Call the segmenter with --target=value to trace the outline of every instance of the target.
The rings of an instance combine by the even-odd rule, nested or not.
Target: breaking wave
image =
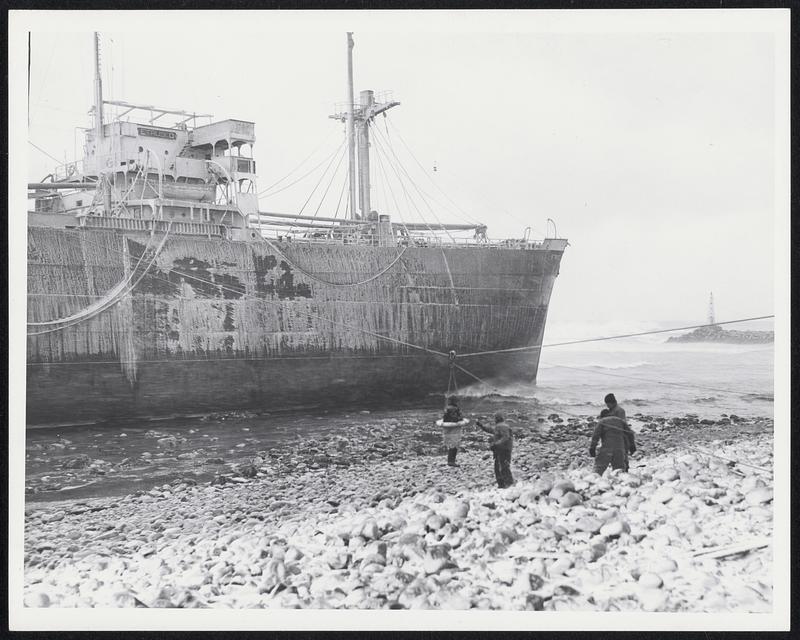
[[[597,403],[589,401],[582,401],[566,399],[556,397],[551,399],[536,398],[536,400],[546,405],[573,406],[590,406]]]
[[[754,401],[758,400],[765,401],[774,401],[774,394],[767,394],[750,393],[741,397],[747,401]]]
[[[651,401],[639,398],[633,398],[631,399],[626,399],[620,402],[623,406],[627,404],[638,407],[650,405]]]
[[[592,363],[581,366],[593,368],[614,369],[619,369],[636,368],[645,366],[649,366],[653,363],[646,361],[636,361],[638,362],[626,363],[611,364],[603,363]]]
[[[653,363],[646,361],[638,361],[629,363],[603,363],[597,362],[560,364],[558,363],[539,363],[539,369],[575,368],[578,369],[606,369],[610,370],[635,368],[647,366],[651,366]]]

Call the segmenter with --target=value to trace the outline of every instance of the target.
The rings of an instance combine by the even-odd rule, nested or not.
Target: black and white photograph
[[[789,11],[781,9],[738,10],[158,11],[11,11],[9,15],[9,625],[12,630],[151,629],[786,630],[789,624]]]

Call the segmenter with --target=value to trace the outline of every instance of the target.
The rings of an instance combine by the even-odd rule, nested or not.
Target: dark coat
[[[510,453],[513,447],[513,434],[509,425],[505,421],[494,424],[494,426],[486,426],[480,423],[476,423],[482,430],[493,435],[492,446],[493,450],[498,451],[506,451]]]
[[[447,405],[444,414],[443,418],[443,422],[453,423],[460,422],[463,418],[460,408],[456,405]]]
[[[598,443],[605,449],[624,451],[626,453],[634,453],[636,449],[635,442],[635,437],[633,432],[625,420],[615,415],[612,415],[599,419],[594,430],[591,441],[590,452],[595,451]]]

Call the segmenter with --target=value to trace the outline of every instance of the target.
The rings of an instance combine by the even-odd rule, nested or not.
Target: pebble
[[[600,531],[599,529],[600,534],[608,538],[612,538],[620,536],[623,532],[630,532],[630,527],[625,521],[619,518],[615,518],[601,526]]]
[[[560,507],[569,508],[581,504],[583,500],[580,495],[571,491],[563,494],[560,498],[558,502]]]
[[[641,591],[638,597],[640,603],[644,611],[651,612],[663,611],[666,607],[668,595],[664,590],[658,589],[650,589],[646,588]]]
[[[25,594],[23,601],[26,607],[38,608],[49,607],[51,603],[50,597],[45,593],[41,591],[37,591]]]
[[[513,583],[516,576],[516,570],[515,563],[511,560],[500,560],[489,565],[490,572],[494,579],[502,583],[509,585]]]
[[[758,505],[772,501],[773,497],[773,490],[766,487],[758,487],[746,493],[745,499],[748,505]]]
[[[600,519],[592,516],[584,516],[577,521],[576,526],[576,530],[591,533],[598,533],[604,525]]]
[[[766,549],[727,561],[692,560],[693,550],[772,532],[772,488],[761,479],[742,478],[726,465],[712,468],[702,457],[679,450],[690,431],[684,423],[673,429],[666,425],[648,442],[648,452],[636,456],[632,473],[594,474],[585,451],[586,423],[569,419],[554,427],[552,441],[536,432],[534,419],[515,445],[515,487],[496,490],[481,435],[471,441],[465,431],[459,470],[447,469],[438,450],[441,434],[429,429],[436,444],[386,461],[382,453],[402,440],[391,431],[359,425],[359,436],[369,443],[354,460],[348,452],[352,442],[346,432],[307,442],[307,452],[262,450],[249,441],[246,459],[231,457],[218,484],[204,484],[185,471],[183,476],[139,495],[74,503],[66,509],[47,506],[26,511],[25,576],[27,606],[119,606],[188,607],[416,608],[533,610],[760,611],[771,606],[771,557]],[[772,440],[766,433],[703,445],[724,455],[770,464]],[[204,464],[225,464],[207,438],[206,451],[185,460],[200,470]],[[233,475],[252,464],[259,472],[251,479]],[[173,464],[175,453],[156,455],[158,465]],[[128,452],[135,465],[140,453]],[[156,432],[156,442],[168,436]],[[718,504],[727,495],[730,505]]]
[[[638,584],[642,587],[649,589],[655,589],[659,588],[663,585],[663,581],[661,577],[654,573],[649,572],[645,572],[640,575],[638,579]]]
[[[678,563],[672,558],[663,557],[655,560],[650,563],[648,567],[649,571],[655,574],[661,574],[675,572],[678,568]]]

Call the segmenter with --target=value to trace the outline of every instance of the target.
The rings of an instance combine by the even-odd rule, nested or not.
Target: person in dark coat
[[[607,407],[610,416],[614,416],[626,421],[626,413],[624,409],[618,404],[616,399],[613,393],[609,393],[605,396],[604,401]]]
[[[609,465],[614,469],[628,470],[628,456],[636,451],[635,439],[634,434],[626,421],[613,413],[613,409],[607,408],[602,411],[594,429],[589,450],[590,455],[595,459],[595,472],[602,475]],[[601,446],[597,450],[598,441]]]
[[[496,413],[494,417],[495,421],[495,426],[485,426],[479,420],[475,424],[484,431],[493,435],[490,447],[494,457],[494,469],[497,482],[500,488],[505,488],[511,486],[514,482],[510,467],[511,463],[511,457],[513,446],[513,434],[508,424],[506,423],[502,414]]]
[[[461,425],[456,426],[447,426],[447,423],[454,425],[461,422],[463,418],[461,411],[457,404],[458,400],[455,396],[450,396],[442,419],[444,426],[444,443],[447,450],[447,462],[448,466],[458,466],[456,463],[456,458],[461,437]]]

